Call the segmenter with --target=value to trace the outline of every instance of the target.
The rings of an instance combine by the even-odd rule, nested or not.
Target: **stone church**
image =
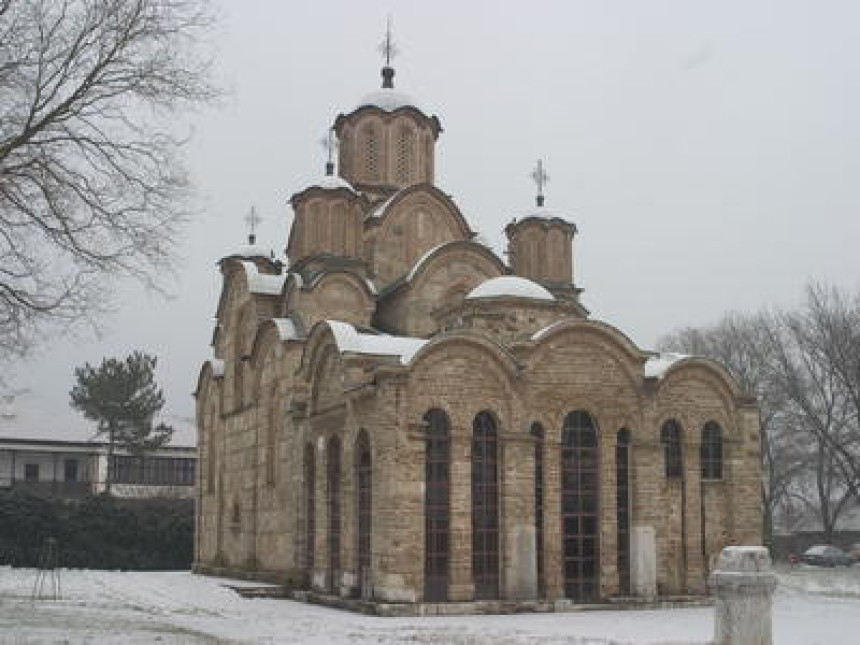
[[[574,222],[544,206],[539,165],[537,206],[517,212],[506,227],[507,262],[479,241],[466,216],[435,182],[435,150],[443,124],[394,87],[392,66],[384,65],[383,86],[333,121],[339,160],[319,180],[291,195],[292,218],[284,263],[252,245],[220,260],[223,283],[212,342],[213,357],[203,365],[196,388],[199,456],[195,569],[276,581],[321,596],[362,599],[376,603],[504,602],[595,603],[617,598],[705,594],[709,563],[725,544],[760,544],[760,431],[757,405],[720,365],[704,359],[643,351],[613,325],[590,318],[574,276]]]

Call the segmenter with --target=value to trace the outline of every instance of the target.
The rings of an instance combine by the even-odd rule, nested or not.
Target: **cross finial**
[[[327,156],[326,169],[325,175],[329,176],[334,175],[334,155],[338,147],[338,143],[333,129],[329,129],[326,135],[320,141],[320,143],[326,151]]]
[[[262,219],[257,213],[255,206],[252,206],[249,213],[245,218],[245,222],[249,225],[249,231],[248,240],[251,245],[255,244],[256,238],[255,232]]]
[[[546,173],[543,164],[542,159],[539,159],[536,167],[531,174],[531,177],[535,182],[537,186],[537,191],[536,202],[538,207],[543,207],[545,198],[544,195],[544,188],[550,177]]]
[[[393,88],[394,69],[390,66],[393,59],[399,52],[393,39],[391,25],[391,18],[389,14],[387,24],[385,37],[379,46],[379,50],[384,58],[384,66],[382,70],[383,84],[383,88]]]

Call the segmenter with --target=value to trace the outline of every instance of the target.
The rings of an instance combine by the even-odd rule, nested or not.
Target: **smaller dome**
[[[413,98],[405,93],[397,91],[393,89],[381,89],[366,95],[362,98],[357,107],[368,106],[375,106],[387,111],[392,111],[405,106],[417,107]]]
[[[354,187],[349,182],[338,176],[334,175],[324,175],[323,177],[315,181],[310,185],[313,187],[317,187],[325,189],[339,189],[343,188],[352,192],[356,192]]]
[[[476,287],[467,295],[465,299],[475,299],[508,296],[549,301],[555,300],[554,296],[546,289],[532,280],[517,276],[502,276],[487,280]]]

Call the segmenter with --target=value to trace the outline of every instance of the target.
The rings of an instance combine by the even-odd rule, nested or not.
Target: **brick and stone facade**
[[[757,406],[721,366],[704,359],[644,351],[613,326],[590,318],[573,279],[574,224],[541,206],[521,214],[506,227],[510,266],[479,241],[455,203],[434,184],[434,147],[442,125],[392,88],[385,88],[336,120],[333,126],[340,143],[339,170],[291,197],[294,217],[287,244],[288,266],[248,248],[219,262],[224,281],[213,339],[213,358],[203,366],[196,391],[199,440],[196,568],[282,581],[324,594],[383,602],[470,601],[474,600],[594,602],[653,588],[658,596],[704,593],[710,565],[725,544],[754,545],[760,543],[760,433]],[[630,567],[631,560],[654,563],[654,580],[640,579],[650,567]],[[635,532],[655,539],[631,540]]]

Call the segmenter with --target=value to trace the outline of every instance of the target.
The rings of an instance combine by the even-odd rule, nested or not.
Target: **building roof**
[[[661,379],[674,364],[684,359],[689,358],[689,356],[684,354],[669,352],[664,353],[660,353],[648,359],[645,364],[643,369],[645,378],[656,378]]]
[[[471,300],[485,298],[509,296],[523,298],[551,301],[555,300],[554,296],[546,289],[532,280],[517,276],[500,276],[484,281],[472,290],[465,298]]]
[[[418,107],[416,101],[409,95],[391,88],[382,88],[368,94],[363,97],[358,103],[357,108],[365,106],[374,106],[387,111],[393,111],[402,107]]]
[[[271,295],[280,295],[282,289],[287,276],[286,271],[279,274],[271,274],[261,273],[256,265],[252,262],[246,261],[241,262],[247,279],[249,291],[254,294]]]
[[[359,332],[353,325],[345,322],[333,320],[326,321],[333,334],[339,350],[345,352],[364,354],[397,356],[402,364],[408,364],[419,350],[428,342],[426,339]]]

